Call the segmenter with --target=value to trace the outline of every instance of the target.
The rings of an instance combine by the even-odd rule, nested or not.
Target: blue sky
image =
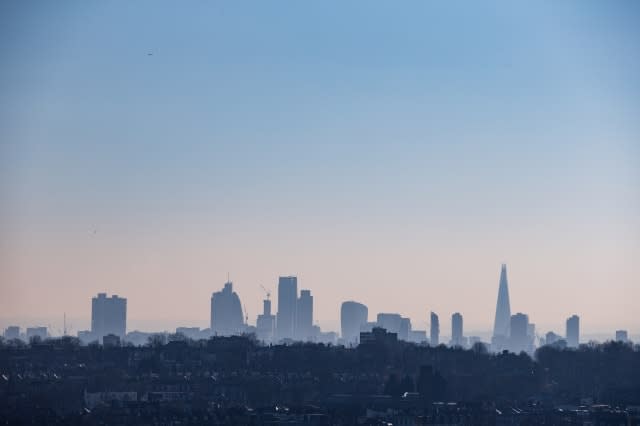
[[[86,319],[91,294],[116,290],[142,307],[130,319],[207,320],[207,299],[230,272],[253,318],[260,304],[259,283],[275,284],[278,274],[300,273],[302,286],[316,291],[316,319],[335,321],[340,300],[364,298],[371,311],[400,310],[420,324],[434,306],[445,313],[461,310],[478,329],[491,324],[500,262],[513,264],[522,292],[521,309],[551,328],[575,311],[593,318],[592,328],[640,327],[630,302],[618,303],[620,294],[639,299],[640,183],[640,5],[631,1],[609,2],[345,2],[132,2],[89,2],[8,2],[0,6],[0,230],[3,234],[2,309],[10,319],[36,316],[29,301],[38,294],[58,303],[36,306],[43,316],[56,316],[61,309]],[[185,302],[169,314],[177,282],[190,282],[179,297]],[[393,304],[386,299],[396,277],[405,296]],[[149,290],[159,291],[157,309],[141,310]],[[482,298],[466,301],[455,298],[460,288]],[[557,301],[541,307],[550,292],[557,292]],[[577,291],[583,293],[579,301],[568,302]],[[74,274],[79,261],[87,271]]]

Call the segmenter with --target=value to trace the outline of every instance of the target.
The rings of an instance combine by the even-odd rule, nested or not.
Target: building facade
[[[628,334],[626,330],[617,330],[615,333],[615,340],[619,342],[626,343],[628,342]]]
[[[465,345],[463,334],[463,316],[459,313],[454,313],[451,318],[452,333],[451,342],[451,346],[457,346],[464,347]]]
[[[512,352],[516,353],[525,352],[529,353],[532,352],[532,341],[529,337],[529,320],[528,316],[522,313],[516,313],[510,317],[510,332],[508,349]]]
[[[297,304],[297,277],[293,276],[288,276],[284,277],[279,277],[278,290],[278,309],[276,323],[276,334],[278,339],[295,339],[295,331]]]
[[[395,313],[379,313],[377,316],[377,326],[383,328],[388,332],[397,334],[399,333],[402,321],[402,315]]]
[[[439,346],[439,337],[440,331],[439,322],[439,318],[437,314],[431,311],[430,316],[430,346]]]
[[[505,349],[508,343],[510,322],[511,315],[506,264],[502,264],[499,282],[499,289],[497,301],[492,341],[492,346],[493,350],[498,351]]]
[[[4,338],[7,340],[19,339],[20,337],[20,327],[18,326],[10,326],[5,329],[4,334]]]
[[[580,320],[579,316],[574,314],[566,320],[566,334],[567,346],[571,348],[577,348],[579,345],[579,337],[580,333],[579,330],[580,326],[579,324]]]
[[[300,341],[314,341],[315,339],[313,325],[313,297],[311,294],[310,290],[300,290],[300,296],[297,301],[296,308],[296,327],[295,329],[296,339]]]
[[[101,344],[105,335],[112,334],[124,339],[126,335],[127,303],[127,299],[114,295],[107,297],[106,293],[100,293],[92,299],[92,309],[91,332],[93,339],[98,340]]]
[[[271,312],[271,302],[268,298],[263,301],[263,313],[257,317],[256,326],[256,330],[257,338],[265,343],[269,343],[273,342],[275,335],[275,328],[276,320],[275,316]]]
[[[409,337],[412,331],[412,326],[411,322],[409,318],[402,317],[401,319],[400,326],[398,333],[398,339],[405,341],[409,341]]]
[[[353,301],[347,301],[342,303],[341,308],[340,320],[341,322],[341,336],[346,346],[351,346],[359,343],[360,332],[362,328],[368,321],[368,308],[363,304]]]
[[[38,338],[42,340],[47,339],[48,335],[47,327],[28,327],[26,330],[26,337],[27,341],[30,341],[35,338]]]
[[[223,336],[228,336],[241,334],[244,330],[244,322],[242,308],[239,296],[233,290],[233,286],[232,282],[226,282],[222,290],[218,292],[214,292],[211,298],[211,319],[210,324],[212,335]]]

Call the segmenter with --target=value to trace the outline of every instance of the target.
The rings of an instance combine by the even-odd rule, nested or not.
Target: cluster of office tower
[[[313,325],[313,297],[309,289],[301,289],[298,294],[298,281],[296,276],[284,276],[279,278],[278,287],[278,310],[276,316],[272,313],[270,293],[263,302],[263,312],[257,318],[255,327],[250,326],[247,322],[238,295],[233,291],[231,282],[226,283],[222,291],[213,293],[211,300],[211,317],[210,330],[212,335],[223,336],[235,335],[245,333],[255,333],[257,338],[265,342],[286,341],[316,341],[321,333],[318,327]]]
[[[523,313],[511,314],[506,265],[502,264],[501,270],[493,333],[491,344],[492,350],[497,351],[507,350],[518,353],[522,351],[532,353],[535,348],[536,338],[535,324],[529,321],[529,316]],[[548,332],[540,341],[540,345],[549,344],[565,345],[573,348],[578,347],[580,338],[579,327],[580,320],[577,315],[573,315],[566,320],[566,339],[552,332]]]
[[[506,350],[517,353],[524,351],[532,354],[536,346],[536,340],[540,345],[553,344],[570,347],[578,347],[580,339],[580,320],[577,315],[573,315],[567,319],[565,337],[549,331],[544,337],[537,338],[534,324],[529,321],[528,315],[521,313],[511,314],[506,265],[502,265],[501,270],[493,333],[490,345],[490,349],[496,352]],[[343,303],[341,313],[342,337],[344,344],[358,344],[359,333],[371,331],[372,327],[378,327],[383,328],[392,333],[396,333],[399,340],[415,341],[419,343],[427,343],[433,346],[441,345],[439,316],[434,312],[430,312],[430,327],[428,340],[425,333],[419,330],[411,330],[411,321],[407,318],[403,318],[397,314],[378,314],[377,321],[371,323],[367,322],[367,307],[360,303],[351,301]],[[457,311],[451,315],[451,336],[448,345],[456,347],[470,347],[482,340],[479,336],[464,336],[463,315]],[[628,338],[625,330],[617,330],[616,335],[616,340],[626,342]]]

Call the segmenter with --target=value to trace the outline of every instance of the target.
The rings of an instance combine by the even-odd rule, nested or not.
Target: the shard
[[[496,310],[492,343],[495,349],[502,350],[504,347],[509,335],[510,319],[511,315],[506,266],[507,265],[503,264],[501,270]]]

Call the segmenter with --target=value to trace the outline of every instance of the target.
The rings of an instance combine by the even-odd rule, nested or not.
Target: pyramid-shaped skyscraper
[[[501,270],[495,318],[492,343],[496,346],[501,347],[508,337],[509,335],[510,319],[511,315],[506,266],[507,265],[503,264]]]

